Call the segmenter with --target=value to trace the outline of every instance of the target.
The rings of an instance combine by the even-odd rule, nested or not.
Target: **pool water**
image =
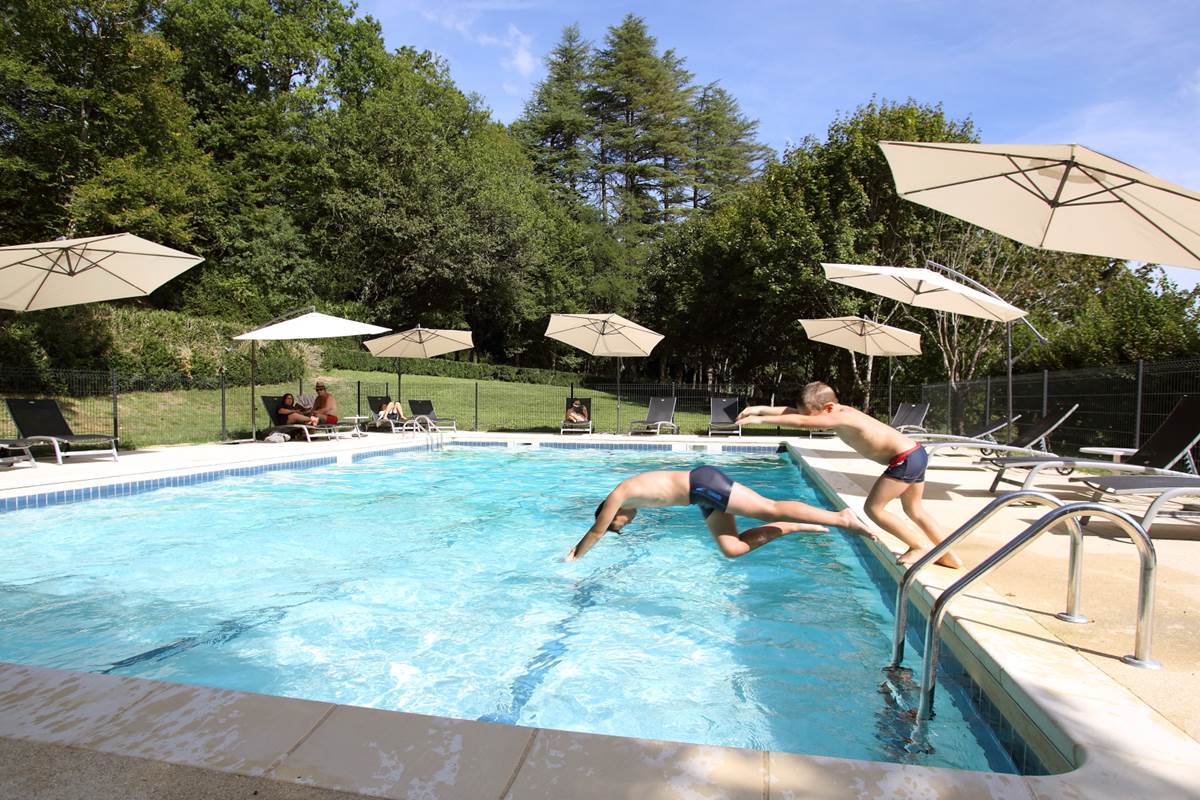
[[[616,735],[971,769],[1015,772],[1012,762],[960,693],[943,687],[927,746],[910,746],[914,697],[879,691],[890,649],[891,614],[863,562],[862,544],[843,532],[789,535],[734,561],[721,557],[695,508],[646,510],[620,535],[610,533],[577,563],[562,559],[591,523],[593,508],[619,480],[637,472],[712,464],[765,495],[827,505],[786,456],[452,448],[445,451],[370,458],[356,465],[274,473],[56,507],[7,513],[0,539],[0,660],[165,680],[426,714]]]

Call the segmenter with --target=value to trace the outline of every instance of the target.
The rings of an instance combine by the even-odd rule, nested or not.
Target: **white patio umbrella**
[[[912,305],[952,313],[1005,322],[1013,321],[1025,316],[1027,312],[1008,303],[999,298],[953,280],[949,277],[926,268],[911,268],[850,264],[822,263],[825,274],[830,281],[850,286]]]
[[[0,248],[0,308],[27,311],[146,295],[172,278],[203,261],[202,257],[176,250],[128,233],[106,235],[4,247]]]
[[[616,314],[552,314],[545,335],[568,344],[596,356],[614,356],[618,358],[617,379],[617,431],[620,432],[620,416],[621,406],[620,381],[621,359],[625,357],[647,357],[664,336]]]
[[[927,264],[948,274],[943,274],[927,268],[909,268],[886,266],[822,263],[826,276],[830,281],[847,285],[905,303],[934,310],[998,321],[1006,323],[1007,346],[1006,361],[1008,415],[1012,418],[1012,370],[1014,362],[1011,351],[1011,323],[1020,318],[1041,342],[1046,340],[1026,318],[1027,312],[1002,300],[995,292],[952,269],[929,260]],[[973,287],[959,281],[969,281]]]
[[[878,323],[858,317],[837,317],[831,318],[799,320],[809,338],[813,340],[847,349],[870,356],[889,356],[889,390],[888,405],[891,412],[891,385],[892,377],[891,360],[893,356],[916,355],[920,353],[920,335],[906,330]]]
[[[1200,194],[1077,144],[986,144],[880,141],[900,196],[1038,248],[1200,269]]]
[[[412,329],[365,341],[364,344],[372,354],[378,357],[428,358],[473,347],[472,332],[463,330],[427,329],[419,326]]]
[[[810,339],[870,356],[918,355],[921,351],[919,334],[859,317],[847,316],[818,319],[805,319],[799,320]]]
[[[252,436],[256,438],[256,407],[254,395],[256,380],[256,341],[328,338],[363,335],[388,332],[387,328],[316,312],[312,307],[286,313],[265,326],[234,337],[235,340],[251,340],[251,404]]]
[[[399,358],[429,358],[473,347],[472,331],[445,329],[427,329],[419,327],[363,342],[369,351],[377,357],[394,357],[398,382],[397,391],[397,399],[401,396],[400,384],[401,378]]]

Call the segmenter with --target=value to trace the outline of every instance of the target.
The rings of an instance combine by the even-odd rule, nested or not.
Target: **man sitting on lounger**
[[[709,529],[723,555],[729,558],[739,557],[784,535],[805,531],[826,531],[828,526],[837,526],[858,534],[875,537],[849,508],[835,513],[797,501],[773,501],[732,480],[720,470],[710,466],[702,466],[689,471],[653,471],[640,474],[622,481],[596,509],[594,524],[568,554],[565,560],[574,561],[581,557],[609,531],[619,532],[634,519],[639,508],[698,505]],[[735,514],[772,523],[738,533]]]
[[[318,424],[318,417],[298,407],[293,394],[289,393],[283,396],[279,406],[276,410],[276,414],[279,424],[289,424],[312,425]]]
[[[338,422],[336,399],[328,391],[325,384],[318,382],[315,387],[317,393],[317,397],[312,410],[313,415],[318,419],[321,424],[333,424]]]

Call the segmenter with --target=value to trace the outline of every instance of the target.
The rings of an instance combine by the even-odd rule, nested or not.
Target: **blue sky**
[[[608,28],[631,12],[645,18],[661,49],[674,48],[701,84],[717,80],[738,99],[745,114],[760,121],[760,138],[779,151],[811,134],[822,138],[837,112],[849,111],[873,97],[941,102],[952,118],[972,117],[986,143],[1081,143],[1200,192],[1200,5],[1194,0],[1157,0],[1141,3],[1100,0],[987,1],[907,0],[818,3],[802,1],[672,0],[621,3],[590,0],[359,0],[359,11],[380,21],[388,47],[413,46],[443,55],[460,90],[479,94],[497,119],[507,123],[519,116],[536,83],[545,76],[544,59],[568,24],[578,23],[586,40],[602,44]],[[1171,269],[1171,277],[1189,288],[1200,280],[1200,270]]]

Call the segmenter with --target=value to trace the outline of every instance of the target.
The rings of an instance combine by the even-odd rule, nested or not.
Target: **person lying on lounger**
[[[380,408],[376,418],[379,420],[389,419],[395,421],[405,421],[408,419],[404,413],[402,404],[398,401],[394,400],[385,404]]]
[[[775,501],[764,497],[742,484],[733,481],[719,469],[706,465],[687,471],[682,470],[645,472],[622,481],[596,509],[594,524],[567,555],[565,561],[578,560],[609,531],[619,532],[634,519],[639,508],[698,505],[718,548],[728,558],[739,557],[784,535],[800,532],[822,532],[833,526],[874,538],[861,520],[848,508],[837,512],[818,508],[799,501]],[[735,514],[771,523],[741,532],[737,530]]]
[[[277,418],[284,424],[316,425],[319,421],[317,417],[298,406],[293,395],[289,393],[283,396],[279,406],[276,410]]]

